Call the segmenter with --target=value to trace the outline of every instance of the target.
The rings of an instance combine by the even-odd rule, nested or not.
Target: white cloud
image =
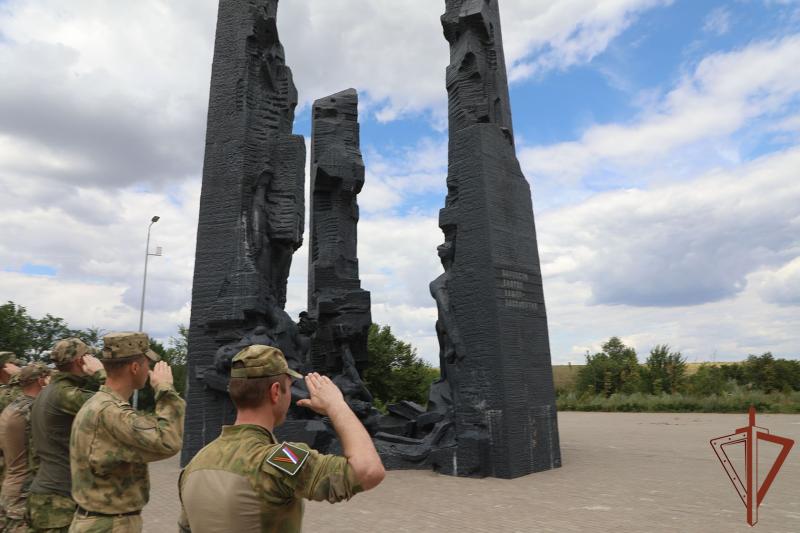
[[[721,36],[729,32],[731,27],[731,13],[725,6],[721,6],[714,9],[709,13],[704,22],[703,31],[719,36]]]
[[[796,258],[777,269],[769,271],[757,273],[759,290],[762,297],[769,302],[784,306],[796,306],[800,307],[800,256],[799,254]],[[800,243],[795,243],[794,252],[800,254]],[[795,225],[800,227],[800,215]]]
[[[635,173],[652,178],[652,169],[658,161],[670,167],[667,175],[673,180],[676,176],[674,163],[668,159],[678,149],[685,148],[694,161],[716,164],[731,162],[736,163],[737,155],[728,153],[729,137],[754,120],[785,111],[786,106],[797,102],[800,91],[800,74],[785,66],[800,63],[800,36],[794,35],[778,40],[754,43],[740,50],[712,55],[703,59],[692,73],[684,79],[655,106],[630,123],[597,125],[588,128],[578,140],[548,146],[523,149],[519,156],[529,178],[554,180],[563,183],[574,183],[594,173],[610,177],[622,173],[628,183],[636,183]]]

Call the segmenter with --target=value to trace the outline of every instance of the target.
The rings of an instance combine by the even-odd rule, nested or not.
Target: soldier
[[[144,333],[112,333],[104,337],[104,346],[100,358],[107,374],[106,384],[81,407],[74,420],[70,440],[70,458],[73,498],[78,506],[69,531],[73,533],[103,532],[138,533],[142,531],[141,511],[149,499],[149,476],[147,463],[168,458],[180,451],[182,444],[185,403],[175,391],[171,368],[164,362],[159,362],[159,356],[149,348],[149,337]],[[148,375],[155,394],[155,415],[139,414],[128,402],[128,398],[147,383]],[[150,362],[157,362],[151,371]]]
[[[20,369],[17,365],[17,360],[14,352],[2,351],[0,354],[0,413],[15,399],[19,396],[20,392],[19,385],[15,378]],[[0,453],[0,485],[3,482],[5,469],[5,458]],[[0,531],[2,531],[4,521],[0,517]]]
[[[291,400],[291,380],[303,377],[289,368],[281,351],[273,347],[254,345],[243,350],[233,358],[229,390],[230,396],[237,409],[235,425],[223,427],[221,436],[202,449],[182,471],[179,483],[183,512],[178,526],[183,533],[218,533],[234,531],[292,532],[301,531],[304,499],[337,502],[350,499],[353,495],[376,486],[384,479],[384,468],[368,433],[345,402],[342,393],[328,378],[312,372],[305,379],[310,399],[297,401],[299,406],[309,407],[319,414],[330,418],[342,444],[344,456],[323,455],[301,443],[280,443],[271,431],[285,421]]]
[[[36,363],[25,367],[18,373],[21,393],[0,415],[0,447],[6,462],[7,469],[0,493],[0,511],[4,516],[5,526],[4,533],[27,533],[30,527],[25,517],[27,497],[36,463],[30,438],[31,433],[30,420],[31,406],[35,398],[47,384],[51,371],[46,366]]]
[[[52,379],[51,383],[34,401],[31,414],[32,424],[31,430],[33,443],[39,462],[39,467],[32,484],[28,502],[31,525],[37,533],[67,533],[77,506],[71,496],[71,480],[69,454],[69,442],[71,429],[75,416],[82,406],[106,380],[106,374],[100,361],[92,355],[93,350],[78,338],[69,338],[57,342],[50,353],[50,359],[59,371]]]

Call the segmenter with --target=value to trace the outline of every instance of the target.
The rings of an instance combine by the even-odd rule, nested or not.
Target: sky
[[[642,361],[654,345],[668,344],[692,362],[736,360],[769,351],[780,357],[800,358],[800,0],[499,0],[518,157],[532,189],[554,364],[580,363],[613,335],[636,348]],[[0,0],[0,301],[15,301],[35,317],[48,313],[65,318],[73,328],[137,329],[147,228],[153,214],[162,218],[152,229],[151,249],[161,245],[164,256],[150,258],[144,328],[163,341],[188,324],[217,0]],[[446,193],[447,151],[445,69],[450,53],[439,23],[445,2],[426,0],[282,0],[277,24],[300,96],[294,132],[309,136],[311,102],[352,86],[360,92],[361,143],[368,174],[360,202],[359,251],[362,286],[372,292],[372,319],[414,345],[425,360],[437,363],[436,309],[427,284],[442,272],[435,249],[444,239],[436,221]],[[306,307],[307,247],[296,252],[289,282],[287,310],[294,317]]]

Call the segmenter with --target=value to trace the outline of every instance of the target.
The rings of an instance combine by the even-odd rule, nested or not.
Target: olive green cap
[[[150,343],[148,335],[142,332],[113,332],[103,337],[104,346],[100,355],[100,360],[124,360],[144,355],[154,362],[160,361],[160,356],[155,352],[150,349]]]
[[[21,369],[17,375],[20,386],[25,386],[33,382],[42,377],[48,376],[53,372],[50,368],[40,363],[31,363]]]
[[[286,374],[294,378],[303,379],[301,374],[289,368],[283,353],[278,348],[262,345],[253,345],[242,350],[233,358],[232,363],[234,367],[231,371],[231,378],[254,378],[271,377]],[[243,367],[235,368],[237,362],[243,363]]]
[[[88,354],[95,354],[95,349],[87,345],[80,339],[72,337],[60,340],[55,344],[50,353],[49,357],[51,362],[58,364],[70,361],[78,357]]]

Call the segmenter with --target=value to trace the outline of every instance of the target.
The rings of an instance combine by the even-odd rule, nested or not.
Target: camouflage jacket
[[[303,512],[303,499],[334,502],[347,500],[362,490],[345,457],[321,454],[303,444],[280,444],[271,432],[260,426],[245,424],[223,427],[221,436],[201,450],[183,470],[179,481],[182,512],[179,525],[182,532],[205,533],[219,533],[233,531],[255,531],[281,533],[301,532]]]
[[[38,395],[33,404],[31,431],[32,439],[39,461],[39,467],[31,487],[31,492],[39,494],[55,494],[71,498],[71,479],[69,455],[69,442],[71,429],[75,416],[82,406],[95,392],[100,384],[105,381],[105,371],[101,370],[91,377],[62,373],[56,374],[49,385]]]
[[[8,384],[6,385],[0,385],[0,415],[3,410],[21,394],[21,388],[17,385]],[[4,478],[5,468],[5,459],[0,453],[0,483],[1,485]]]
[[[8,517],[15,519],[24,518],[25,504],[36,466],[35,455],[32,448],[30,436],[30,415],[33,398],[26,395],[21,395],[5,409],[0,417],[0,448],[6,461],[7,469],[0,493],[0,502]]]
[[[155,392],[155,415],[144,415],[134,410],[128,402],[104,384],[81,408],[75,417],[70,438],[70,459],[73,500],[86,510],[107,514],[129,513],[141,510],[149,499],[149,477],[147,463],[171,457],[181,449],[182,444],[185,403],[179,396],[172,385],[158,385]]]

